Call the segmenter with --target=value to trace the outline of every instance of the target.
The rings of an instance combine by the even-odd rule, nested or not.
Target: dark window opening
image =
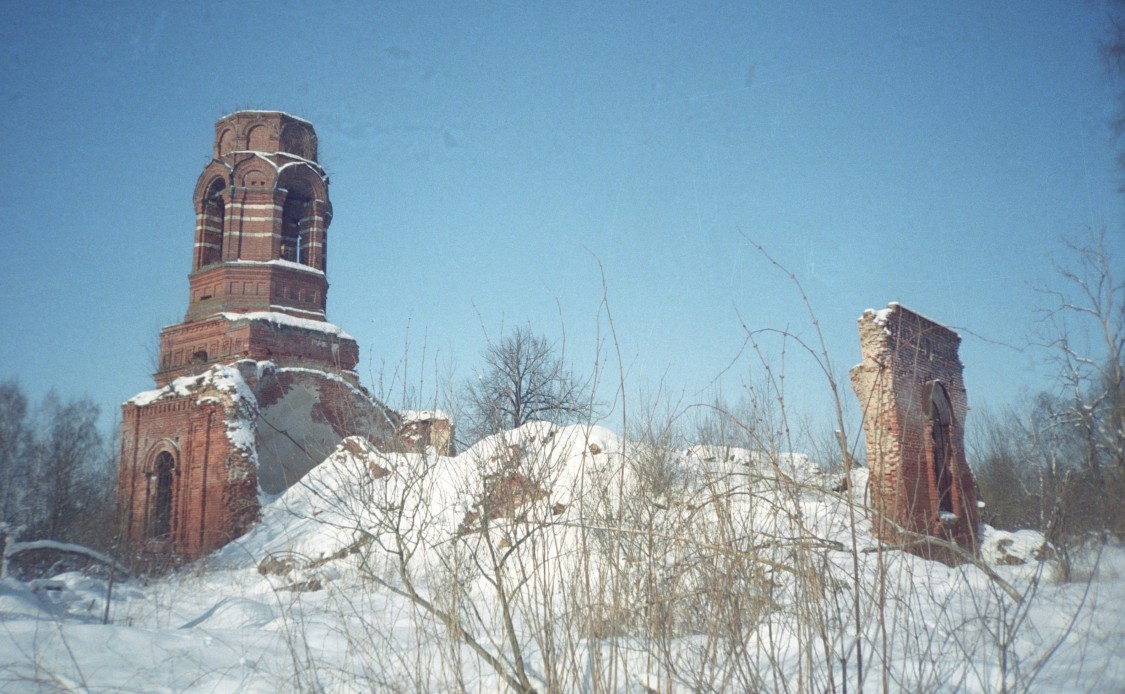
[[[311,220],[307,214],[310,207],[309,201],[291,193],[287,199],[283,209],[282,224],[281,259],[308,265],[310,260],[308,251],[309,235]]]
[[[954,499],[952,426],[953,422],[952,407],[944,387],[937,381],[931,385],[930,404],[931,445],[934,487],[939,514],[949,514],[956,515]]]
[[[222,262],[225,222],[225,202],[223,198],[224,181],[219,177],[210,186],[205,196],[202,213],[203,217],[201,221],[202,231],[201,238],[202,246],[200,250],[200,267]]]
[[[292,124],[285,127],[281,134],[279,146],[279,151],[291,153],[307,159],[315,159],[313,137],[303,126]]]
[[[280,259],[297,263],[322,270],[322,253],[319,248],[315,253],[312,246],[314,230],[316,226],[315,212],[317,195],[312,179],[295,174],[291,176],[283,176],[278,185],[285,191],[286,195],[281,214],[281,240]]]
[[[153,533],[154,537],[159,538],[165,537],[171,534],[172,505],[173,497],[173,457],[166,451],[159,454],[156,463],[156,488]]]

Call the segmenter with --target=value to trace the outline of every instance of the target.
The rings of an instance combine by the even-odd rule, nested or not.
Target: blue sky
[[[0,7],[0,116],[5,126],[0,207],[6,328],[0,338],[0,378],[17,378],[34,397],[53,386],[66,396],[89,395],[107,410],[151,384],[159,328],[183,319],[193,230],[192,189],[211,152],[214,121],[237,108],[285,109],[314,123],[335,213],[329,233],[329,318],[358,339],[364,382],[402,383],[425,405],[439,377],[468,378],[483,346],[506,326],[527,323],[565,346],[578,371],[588,372],[607,333],[600,265],[631,389],[706,401],[717,386],[734,399],[741,384],[761,380],[762,364],[744,354],[733,366],[747,326],[813,334],[795,288],[750,245],[758,242],[803,281],[840,374],[859,359],[855,320],[864,309],[897,301],[966,332],[962,352],[971,404],[998,407],[1047,384],[1036,353],[995,344],[1023,345],[1034,323],[1035,282],[1049,279],[1061,237],[1105,228],[1120,252],[1122,205],[1108,124],[1115,112],[1115,91],[1097,52],[1107,21],[1097,3],[556,3],[275,3],[3,3]],[[789,403],[819,419],[826,413],[823,379],[790,348],[785,365]],[[613,363],[602,378],[618,380]]]

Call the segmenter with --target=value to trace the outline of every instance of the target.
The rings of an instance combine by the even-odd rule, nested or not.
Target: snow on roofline
[[[442,410],[403,410],[398,412],[404,423],[416,422],[432,420],[444,420],[451,421],[451,417]]]
[[[902,305],[897,302],[889,302],[885,308],[878,310],[869,308],[864,311],[864,315],[873,314],[875,323],[879,325],[884,325],[891,314]]]
[[[276,310],[279,312],[293,314],[293,313],[302,314],[307,314],[319,322],[325,322],[325,312],[322,310],[312,310],[298,309],[293,307],[274,304],[270,304],[270,310]]]
[[[212,386],[220,392],[228,393],[240,398],[253,397],[237,368],[230,364],[218,363],[211,366],[201,373],[181,376],[162,387],[137,394],[125,402],[140,406],[144,406],[168,397],[173,397],[191,395],[206,386]]]
[[[281,320],[273,321],[279,324],[285,323],[288,318],[288,324],[294,326],[331,334],[338,335],[343,339],[353,339],[355,338],[337,326],[323,319],[324,311],[307,311],[286,306],[270,305],[279,311],[260,311],[244,312],[228,311],[211,314],[197,322],[201,323],[221,318],[229,321],[238,319],[251,320],[269,320],[271,316],[282,316]],[[285,313],[283,311],[298,311],[321,317],[317,319],[305,319]],[[178,323],[161,326],[163,330],[175,327],[183,324]]]
[[[377,406],[375,410],[382,414],[386,422],[391,423],[388,413],[390,409],[362,387],[358,387],[336,373],[308,367],[275,366],[276,372],[301,373],[307,373],[316,374],[324,378],[335,381],[347,388],[355,395],[366,399]],[[272,364],[272,362],[258,362],[259,365],[266,364]]]
[[[239,259],[224,262],[223,265],[275,265],[283,267],[305,271],[319,275],[325,274],[320,269],[292,261],[280,259],[276,259],[265,261],[243,260]]]
[[[322,166],[317,161],[308,159],[292,153],[280,151],[272,154],[281,154],[295,159],[298,161],[287,162],[277,167],[278,173],[289,167],[307,164],[314,168],[322,178],[327,179],[328,175]]]
[[[355,340],[352,336],[336,325],[328,322],[301,318],[278,312],[266,311],[245,312],[247,313],[229,312],[221,312],[216,314],[230,321],[244,320],[269,322],[275,324],[324,333],[337,336],[342,339]]]
[[[246,114],[260,114],[279,115],[287,117],[303,123],[313,127],[311,122],[303,118],[284,111],[265,109],[240,109],[220,118],[220,122],[239,115]]]
[[[245,150],[230,150],[222,156],[233,154],[244,154],[253,155],[267,162],[279,173],[286,168],[291,166],[308,165],[313,168],[315,173],[323,179],[327,179],[328,175],[324,169],[317,161],[308,159],[292,153],[283,151]],[[289,162],[279,165],[268,157],[276,155],[282,155],[298,160]],[[221,159],[214,160],[223,163]]]
[[[872,315],[874,322],[878,325],[885,325],[891,314],[900,309],[908,312],[940,327],[945,328],[959,335],[957,332],[945,324],[917,311],[907,307],[898,302],[889,302],[885,308],[877,310],[868,307],[864,312],[864,316]]]

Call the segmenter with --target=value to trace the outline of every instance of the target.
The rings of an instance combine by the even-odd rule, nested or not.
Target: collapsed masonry
[[[922,556],[956,564],[962,560],[956,551],[927,540],[931,537],[951,541],[974,555],[977,551],[978,510],[972,473],[967,465],[964,448],[964,424],[968,406],[958,351],[960,338],[957,333],[894,302],[879,311],[868,309],[858,320],[863,361],[850,371],[852,387],[858,397],[863,414],[875,534],[884,542]]]
[[[327,234],[332,214],[326,173],[317,162],[317,137],[309,122],[280,112],[240,111],[216,122],[213,157],[199,178],[194,193],[196,224],[188,309],[183,322],[162,329],[159,367],[154,376],[158,389],[137,395],[123,405],[117,496],[123,537],[135,554],[194,559],[240,536],[256,519],[262,500],[285,490],[326,457],[345,436],[360,435],[381,449],[420,450],[433,445],[441,455],[452,452],[452,425],[439,413],[395,413],[372,397],[357,381],[358,346],[352,337],[325,319]]]

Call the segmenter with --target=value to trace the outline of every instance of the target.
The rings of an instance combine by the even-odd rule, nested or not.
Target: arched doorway
[[[932,487],[939,515],[956,516],[954,474],[954,449],[952,432],[953,424],[953,410],[945,388],[938,380],[930,383],[929,412],[930,444],[931,448],[930,465]]]
[[[282,213],[281,248],[281,259],[305,265],[311,265],[311,258],[309,253],[310,233],[313,224],[312,209],[313,192],[307,183],[298,178],[287,183],[288,187]]]
[[[200,240],[199,261],[199,268],[221,262],[223,258],[223,250],[225,223],[225,201],[224,196],[225,182],[221,177],[215,179],[208,187],[203,199],[202,216],[202,232]]]
[[[170,452],[164,451],[157,456],[155,463],[155,497],[153,511],[153,538],[163,538],[171,534],[172,526],[173,483],[174,460]]]

